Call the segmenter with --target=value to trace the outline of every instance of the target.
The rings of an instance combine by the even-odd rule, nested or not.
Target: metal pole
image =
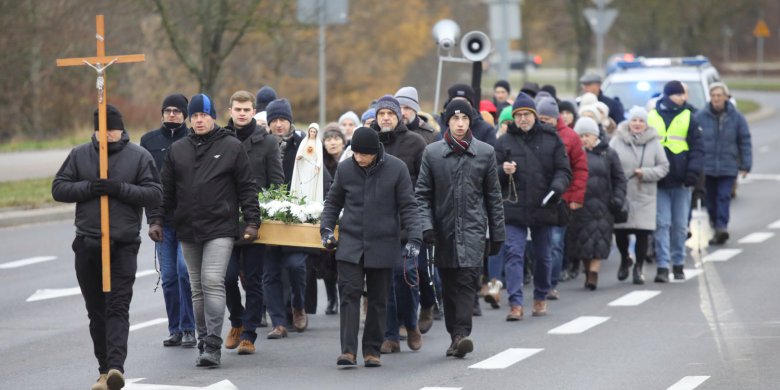
[[[319,0],[318,14],[320,26],[319,27],[319,123],[322,127],[326,122],[326,65],[325,48],[326,44],[325,37],[326,30],[325,29],[325,0]]]
[[[438,66],[436,83],[435,96],[434,108],[432,109],[431,113],[435,118],[438,114],[439,104],[439,99],[441,84],[442,73],[442,69],[443,61],[440,54],[438,57]]]
[[[509,0],[501,0],[502,12],[503,35],[499,41],[499,50],[502,61],[499,64],[499,77],[500,79],[509,81],[509,66],[510,62],[509,55],[509,25],[508,4]]]
[[[600,72],[603,67],[603,62],[604,40],[604,35],[602,34],[597,34],[597,38],[596,59],[596,66],[598,71]]]
[[[763,37],[759,37],[758,39],[757,37],[757,75],[760,79],[762,76],[762,69],[764,54],[764,39]]]

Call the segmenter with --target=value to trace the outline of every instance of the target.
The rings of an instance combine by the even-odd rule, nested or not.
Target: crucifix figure
[[[96,15],[96,22],[97,56],[76,58],[57,59],[56,63],[58,67],[77,66],[88,65],[97,71],[97,82],[99,110],[99,131],[98,135],[99,145],[99,174],[101,179],[108,179],[108,160],[106,114],[106,102],[105,69],[116,63],[122,63],[143,62],[145,58],[144,54],[111,56],[105,56],[105,46],[104,19],[103,15]],[[110,265],[110,252],[108,202],[108,195],[101,196],[102,274],[103,292],[111,292]]]

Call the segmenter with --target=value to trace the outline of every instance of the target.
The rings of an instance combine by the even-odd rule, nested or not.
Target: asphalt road
[[[427,388],[478,389],[531,388],[568,389],[777,389],[780,378],[776,363],[780,360],[780,305],[775,281],[780,275],[778,230],[780,210],[775,206],[780,183],[780,134],[775,130],[778,114],[750,126],[754,137],[754,172],[740,184],[739,194],[732,207],[731,242],[720,248],[694,247],[685,267],[690,278],[682,283],[634,285],[616,280],[617,257],[613,255],[604,265],[597,292],[584,291],[581,279],[560,284],[561,300],[549,303],[549,316],[510,323],[503,320],[508,308],[493,310],[482,304],[484,315],[474,320],[475,352],[462,360],[443,357],[449,341],[442,322],[435,323],[419,352],[411,352],[402,344],[403,353],[383,356],[383,368],[338,370],[334,364],[339,351],[338,316],[311,315],[309,330],[282,340],[258,339],[256,355],[237,356],[234,351],[223,351],[223,365],[215,370],[194,367],[195,350],[162,347],[161,340],[167,334],[164,322],[131,331],[126,376],[137,380],[126,389],[175,389],[179,388],[242,389],[418,389]],[[78,294],[27,302],[32,297],[43,297],[41,290],[55,288],[60,295],[77,286],[70,247],[74,229],[69,221],[0,229],[0,354],[6,357],[0,367],[1,389],[88,389],[97,376],[82,298]],[[153,271],[153,244],[146,238],[139,253],[139,272],[131,310],[131,325],[143,325],[165,317],[162,294],[153,291],[157,278]],[[780,106],[780,94],[750,93],[750,99]],[[26,265],[12,262],[36,257]],[[650,266],[645,273],[651,281],[654,272]],[[559,327],[576,320],[568,329]]]

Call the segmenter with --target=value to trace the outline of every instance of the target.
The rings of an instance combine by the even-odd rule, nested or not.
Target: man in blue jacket
[[[747,123],[744,117],[729,100],[730,96],[728,88],[725,84],[718,82],[710,85],[709,91],[711,100],[709,104],[693,116],[702,128],[704,155],[704,169],[706,189],[706,204],[710,221],[715,229],[715,234],[709,244],[718,245],[725,243],[729,237],[728,228],[731,193],[738,174],[744,178],[751,169],[752,163],[752,154],[751,137]]]
[[[648,125],[657,130],[670,164],[669,174],[658,183],[657,216],[657,225],[655,239],[655,246],[657,261],[657,274],[654,280],[657,283],[667,283],[669,279],[669,263],[672,262],[674,278],[679,280],[686,279],[683,271],[685,260],[685,244],[691,200],[691,187],[695,186],[702,171],[703,157],[703,149],[701,137],[701,131],[691,110],[685,103],[685,91],[681,81],[674,80],[667,83],[664,87],[663,95],[656,104],[656,108],[648,116]]]

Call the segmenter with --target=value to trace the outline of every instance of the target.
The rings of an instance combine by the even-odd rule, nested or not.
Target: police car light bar
[[[664,67],[676,65],[677,66],[701,66],[709,64],[708,58],[700,55],[693,57],[664,57],[654,58],[638,57],[633,61],[617,61],[617,67],[623,69],[653,67]]]

